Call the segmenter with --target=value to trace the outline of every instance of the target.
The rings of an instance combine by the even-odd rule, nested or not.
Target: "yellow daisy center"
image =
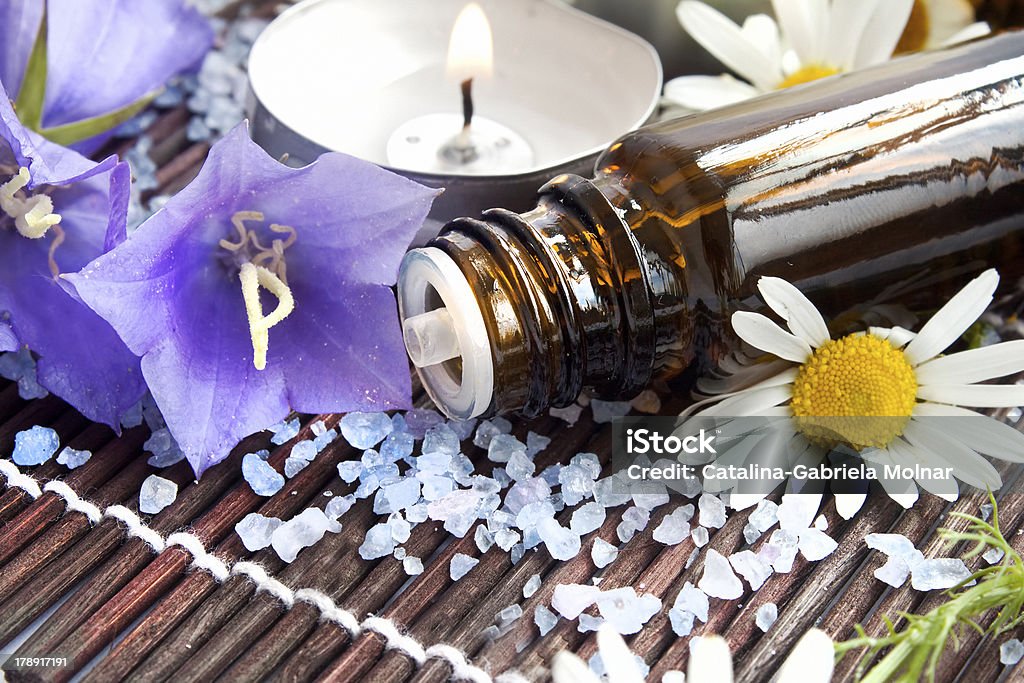
[[[811,64],[802,67],[789,76],[778,85],[777,89],[783,89],[802,84],[807,83],[840,73],[840,69],[832,66],[821,64]]]
[[[920,0],[915,0],[907,24],[895,50],[895,54],[899,54],[923,50],[926,46],[930,30],[930,20],[926,1]]]
[[[843,442],[858,451],[870,447],[883,448],[902,433],[913,412],[918,385],[914,371],[903,352],[887,341],[871,335],[850,335],[821,345],[800,368],[794,384],[791,405],[798,430],[814,443],[831,448]]]

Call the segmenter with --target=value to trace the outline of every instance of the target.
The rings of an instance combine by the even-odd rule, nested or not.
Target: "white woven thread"
[[[477,683],[496,683],[484,670],[470,664],[463,653],[452,645],[438,644],[426,648],[412,636],[403,633],[393,621],[384,617],[372,616],[360,622],[352,612],[337,605],[325,593],[307,588],[293,590],[268,574],[264,568],[253,562],[241,561],[231,565],[206,550],[201,540],[192,533],[176,532],[165,538],[145,524],[137,514],[123,505],[112,505],[103,510],[82,498],[64,482],[53,480],[41,487],[33,477],[24,473],[10,460],[0,459],[0,472],[6,480],[8,487],[22,489],[35,500],[46,490],[61,498],[69,511],[82,513],[94,525],[106,518],[114,519],[124,525],[127,536],[139,538],[158,554],[170,546],[180,546],[193,557],[192,566],[208,572],[220,583],[232,575],[243,575],[255,584],[257,592],[266,592],[275,597],[289,610],[297,600],[316,606],[324,620],[338,624],[354,637],[365,631],[373,631],[384,638],[387,649],[400,651],[421,667],[429,659],[439,659],[452,667],[452,678]],[[504,683],[521,683],[522,677],[512,671],[499,677]]]

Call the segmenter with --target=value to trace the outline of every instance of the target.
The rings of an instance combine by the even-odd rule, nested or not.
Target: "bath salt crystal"
[[[885,564],[874,571],[874,576],[879,580],[889,585],[897,588],[902,586],[906,581],[910,574],[910,568],[905,561],[897,557],[889,557]]]
[[[775,571],[781,573],[789,573],[797,556],[799,537],[791,531],[778,529],[772,533],[767,544],[762,547],[761,552],[762,559],[771,564]]]
[[[157,514],[174,502],[178,493],[178,484],[172,481],[156,475],[151,475],[142,482],[139,497],[139,511],[148,514]]]
[[[690,535],[695,545],[699,548],[704,547],[709,541],[709,534],[707,529],[702,526],[698,526],[693,528]]]
[[[424,567],[421,558],[411,556],[407,556],[402,560],[403,564],[403,568],[406,574],[410,576],[415,576],[423,573]]]
[[[1024,655],[1024,644],[1018,639],[1010,639],[1000,645],[1000,662],[1005,665],[1015,665],[1020,662]]]
[[[746,580],[753,590],[758,590],[773,573],[772,567],[755,553],[749,550],[744,550],[730,556],[729,560],[736,572]]]
[[[326,505],[324,510],[326,515],[332,519],[336,520],[350,510],[355,502],[355,496],[350,494],[345,496],[337,496],[332,498]]]
[[[410,538],[412,526],[409,522],[397,514],[391,514],[386,523],[391,532],[392,538],[398,543],[404,543]]]
[[[708,595],[687,580],[674,601],[673,608],[690,613],[702,622],[707,622],[708,618],[710,605]]]
[[[605,508],[616,507],[623,505],[631,500],[630,485],[620,478],[612,476],[604,478],[595,482],[593,489],[593,496],[595,501]]]
[[[498,627],[503,629],[519,619],[523,613],[522,607],[516,603],[500,610],[495,616]]]
[[[912,541],[901,534],[884,534],[874,533],[865,536],[865,542],[868,547],[881,552],[889,557],[894,557],[902,560],[911,568],[924,559],[923,555],[914,545]]]
[[[693,510],[692,506],[686,505],[678,508],[663,519],[653,533],[653,540],[666,545],[677,545],[689,536],[690,532],[689,519],[692,518]]]
[[[604,617],[594,616],[584,613],[579,616],[577,631],[581,633],[596,632],[605,622]]]
[[[494,536],[487,528],[487,527],[481,524],[477,526],[474,532],[474,540],[477,547],[481,553],[486,553],[494,544]]]
[[[807,528],[800,531],[798,535],[798,547],[800,552],[807,560],[815,562],[823,559],[832,553],[838,546],[837,542],[824,532],[814,528]]]
[[[820,502],[820,496],[807,494],[787,494],[782,497],[782,502],[777,511],[777,515],[780,528],[796,532],[809,528],[819,508]]]
[[[384,440],[393,430],[393,424],[390,417],[385,413],[374,413],[352,412],[343,416],[339,424],[342,435],[351,446],[358,449],[369,449]]]
[[[749,524],[753,525],[760,532],[765,532],[778,522],[778,505],[772,501],[763,498],[758,504],[754,512],[751,513],[748,519]]]
[[[234,530],[241,540],[246,549],[252,552],[268,547],[271,542],[272,533],[284,522],[276,517],[269,517],[256,513],[249,513],[235,525]]]
[[[600,569],[605,567],[612,563],[616,558],[619,551],[617,547],[600,538],[595,538],[591,552],[591,557],[596,567]]]
[[[525,451],[520,451],[516,450],[511,453],[505,469],[510,478],[514,481],[522,481],[533,476],[536,468],[535,464],[530,460]]]
[[[524,557],[526,549],[522,543],[514,545],[510,553],[510,560],[514,566]]]
[[[763,632],[767,632],[774,624],[777,620],[778,616],[778,612],[777,605],[769,602],[758,608],[755,615],[755,625]]]
[[[362,463],[358,461],[350,460],[339,462],[337,466],[337,470],[340,478],[347,483],[352,483],[359,479],[363,471]]]
[[[405,511],[406,520],[413,524],[418,524],[428,520],[428,509],[426,504],[422,503],[417,503],[416,505],[412,506]]]
[[[522,593],[523,593],[523,597],[527,599],[533,596],[541,586],[542,582],[541,576],[538,574],[533,574],[524,585]]]
[[[691,634],[694,624],[695,615],[691,612],[678,609],[673,607],[668,614],[672,630],[678,637],[682,638],[687,637]]]
[[[319,507],[310,507],[276,528],[271,535],[271,545],[281,560],[291,563],[303,548],[309,547],[321,540],[326,532],[337,533],[341,531],[341,525],[336,521],[330,519]]]
[[[562,408],[550,408],[549,415],[565,422],[570,426],[574,426],[579,420],[583,412],[583,408],[575,403]]]
[[[32,466],[39,465],[51,459],[58,449],[60,442],[59,436],[53,429],[37,425],[16,434],[12,459],[18,466]]]
[[[565,561],[569,560],[576,556],[581,550],[581,541],[580,536],[574,533],[570,529],[563,527],[551,516],[540,521],[537,526],[538,534],[543,541],[550,555],[556,560]]]
[[[748,545],[752,545],[761,537],[762,533],[757,527],[749,523],[744,526],[743,533],[744,539]]]
[[[526,441],[527,455],[532,458],[547,448],[551,442],[551,438],[529,430]]]
[[[88,450],[76,450],[66,446],[57,456],[57,462],[71,469],[75,469],[85,464],[92,457],[92,452]]]
[[[631,411],[632,407],[629,402],[614,402],[604,401],[597,399],[592,399],[590,404],[593,415],[594,422],[597,424],[609,423],[618,418],[623,417]]]
[[[525,455],[526,446],[512,435],[501,433],[494,436],[489,442],[487,458],[496,463],[507,463],[511,457],[513,453],[519,452]]]
[[[471,438],[476,427],[478,420],[474,418],[467,420],[449,420],[447,423],[448,427],[455,433],[461,442]]]
[[[407,431],[412,434],[415,438],[420,439],[424,438],[426,433],[430,428],[444,423],[445,419],[441,414],[434,410],[428,409],[415,409],[405,412],[405,418]]]
[[[338,433],[335,429],[330,429],[316,436],[312,441],[314,448],[317,453],[321,452],[325,448],[332,443],[338,437]]]
[[[407,552],[405,548],[401,546],[397,546],[391,555],[397,560],[402,561],[407,557]]]
[[[511,514],[517,514],[528,504],[548,499],[551,494],[551,488],[544,480],[537,477],[514,483],[505,496],[505,507]]]
[[[698,503],[699,513],[699,522],[702,527],[709,528],[721,528],[725,523],[727,519],[725,505],[721,499],[711,494],[705,493],[700,496]]]
[[[152,454],[147,461],[151,466],[159,468],[168,467],[185,459],[185,456],[167,428],[163,427],[153,432],[143,446],[144,450]]]
[[[391,555],[394,551],[396,543],[390,527],[385,523],[378,523],[369,529],[358,551],[360,556],[365,560],[372,560]]]
[[[586,467],[571,463],[567,466],[560,469],[558,476],[558,482],[561,486],[562,496],[567,505],[576,505],[593,494],[594,482],[594,477]]]
[[[510,551],[513,546],[520,541],[521,537],[519,533],[510,529],[503,529],[498,531],[494,535],[495,542],[503,551],[507,552]]]
[[[988,521],[994,509],[992,503],[984,503],[980,505],[980,511],[981,517],[984,521]]]
[[[394,512],[403,510],[417,503],[420,498],[420,482],[414,478],[406,478],[382,487],[381,491],[390,508],[389,512]]]
[[[290,457],[308,462],[313,460],[318,452],[313,442],[309,440],[303,440],[296,443],[292,448],[290,453]]]
[[[582,612],[594,604],[601,595],[600,589],[596,586],[580,584],[562,584],[555,587],[551,602],[551,607],[565,618],[571,620],[577,619]]]
[[[821,531],[826,531],[828,528],[828,522],[824,515],[819,515],[815,520],[812,527]]]
[[[282,445],[297,436],[300,430],[300,420],[297,418],[280,422],[268,428],[268,431],[272,432],[271,443],[275,445]]]
[[[582,536],[598,529],[604,522],[606,518],[606,513],[604,508],[596,503],[590,502],[574,510],[570,520],[570,529],[575,533]]]
[[[462,553],[456,553],[453,557],[450,563],[450,578],[454,581],[458,581],[463,577],[474,567],[479,563],[478,559]]]
[[[1004,556],[1004,552],[1001,548],[995,547],[991,547],[982,554],[982,559],[987,563],[991,565],[999,563]]]
[[[558,616],[544,605],[537,605],[534,611],[534,622],[537,626],[542,637],[544,636],[554,628],[558,620]]]
[[[596,601],[599,612],[608,624],[617,632],[622,635],[629,635],[639,632],[650,619],[661,610],[662,604],[661,600],[652,594],[638,595],[635,589],[631,587],[626,587],[600,593]]]
[[[460,440],[458,435],[446,424],[438,424],[427,430],[421,448],[421,453],[433,453],[438,452],[453,455],[460,452]]]
[[[501,434],[506,434],[511,431],[510,422],[496,420],[483,420],[478,425],[474,436],[473,443],[480,448],[484,449],[488,449],[493,438]],[[506,424],[510,425],[506,429]]]
[[[941,558],[937,559],[926,559],[918,563],[911,568],[911,585],[914,589],[924,591],[931,590],[948,589],[970,578],[972,573],[966,566],[962,560],[954,558]]]
[[[290,479],[296,476],[298,473],[309,465],[309,461],[289,456],[285,461],[284,472],[286,478]]]
[[[737,599],[743,595],[743,589],[742,584],[734,572],[728,560],[714,549],[709,549],[705,558],[703,575],[698,583],[698,587],[709,596],[729,600]]]
[[[249,484],[254,493],[261,496],[272,496],[282,489],[285,483],[285,477],[277,471],[257,454],[251,453],[244,455],[242,463],[242,471],[243,477]]]

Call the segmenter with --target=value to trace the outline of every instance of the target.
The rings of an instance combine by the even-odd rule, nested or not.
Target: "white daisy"
[[[831,637],[817,629],[811,629],[799,640],[773,680],[777,683],[827,683],[832,677],[835,653]],[[718,636],[694,637],[690,642],[690,655],[685,679],[686,683],[733,683],[733,666],[731,653],[724,639]],[[602,662],[605,666],[607,683],[644,683],[645,677],[634,656],[618,633],[605,624],[598,631],[597,640]],[[602,683],[601,679],[576,655],[566,651],[560,651],[555,655],[552,666],[553,683]],[[675,683],[683,680],[682,672],[665,673],[661,683]]]
[[[763,14],[752,15],[740,26],[707,4],[693,0],[685,0],[677,6],[677,15],[685,30],[701,45],[745,81],[727,75],[716,76],[696,75],[680,77],[667,82],[664,92],[666,103],[697,111],[717,108],[772,91],[881,63],[893,56],[911,16],[915,17],[914,32],[907,40],[907,46],[931,47],[943,42],[954,42],[988,33],[987,24],[971,24],[973,9],[965,16],[963,7],[949,8],[968,0],[794,0],[772,0],[776,19]]]
[[[695,404],[682,417],[758,416],[780,420],[789,427],[781,438],[790,459],[818,460],[838,442],[857,451],[881,473],[885,465],[900,467],[950,468],[957,479],[974,487],[996,489],[1002,484],[999,474],[982,454],[1014,462],[1024,462],[1024,435],[1002,422],[966,408],[1006,408],[1024,405],[1024,385],[980,384],[1024,371],[1024,341],[1012,341],[941,356],[986,311],[999,282],[998,272],[989,269],[966,285],[915,334],[901,328],[875,328],[833,340],[821,314],[794,286],[783,279],[764,277],[757,287],[766,304],[787,323],[788,331],[760,313],[736,312],[731,319],[734,331],[745,343],[776,358],[741,368],[732,378],[716,380],[713,389],[730,392]],[[902,477],[890,479],[880,475],[879,481],[894,500],[909,508],[917,498],[917,487]],[[956,480],[916,477],[916,483],[930,492],[953,501],[958,495]],[[859,508],[864,495],[836,496],[840,513],[849,518]],[[736,507],[750,504],[764,493],[749,499],[733,496]]]
[[[975,22],[975,8],[969,0],[915,0],[911,14],[901,38],[895,50],[896,54],[932,49],[969,40],[986,35],[991,31],[989,25],[984,22]]]

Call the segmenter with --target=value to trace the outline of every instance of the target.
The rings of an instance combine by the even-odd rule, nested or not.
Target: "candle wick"
[[[461,82],[462,103],[464,124],[464,131],[470,128],[474,112],[474,108],[472,96],[472,89],[473,79],[469,78]]]

